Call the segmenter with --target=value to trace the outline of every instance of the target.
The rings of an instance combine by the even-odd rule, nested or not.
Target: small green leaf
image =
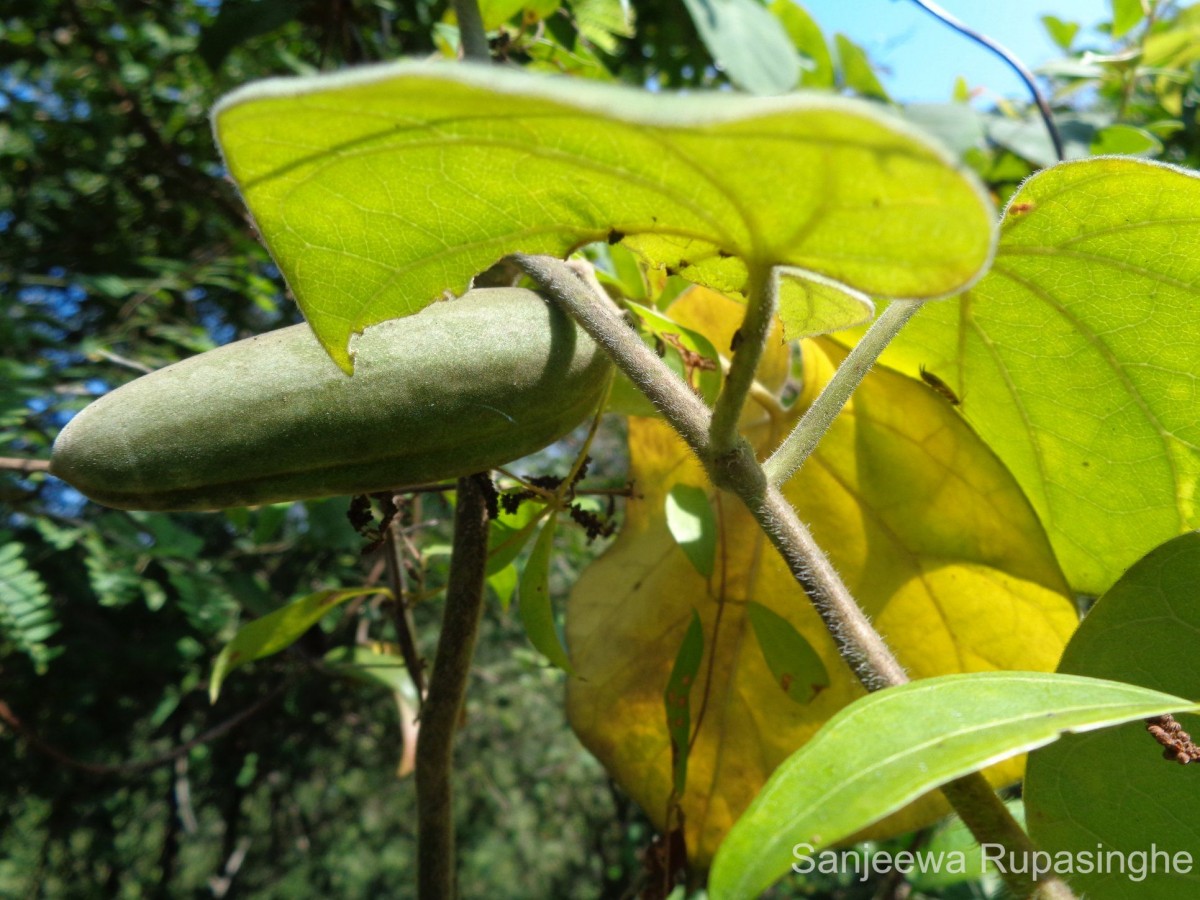
[[[488,559],[486,569],[487,576],[495,575],[511,565],[526,545],[542,519],[546,508],[538,502],[524,501],[515,513],[503,512],[489,522]]]
[[[1174,711],[1200,709],[1190,701],[1127,684],[1059,674],[997,671],[930,678],[867,695],[836,714],[807,744],[786,760],[776,771],[718,849],[709,883],[710,896],[716,900],[755,897],[791,868],[794,845],[808,844],[813,852],[839,842],[947,782],[1010,757],[1049,744],[1065,732],[1086,731]]]
[[[1193,862],[1200,843],[1200,782],[1196,764],[1185,766],[1163,758],[1162,749],[1141,722],[1123,727],[1070,737],[1030,755],[1024,792],[1031,836],[1042,846],[1073,853],[1094,852],[1099,845],[1128,859],[1153,847],[1162,856],[1155,872],[1143,880],[1080,871],[1069,880],[1078,895],[1113,900],[1153,900],[1197,896],[1197,871],[1185,873],[1160,861],[1184,852]],[[1196,600],[1200,579],[1200,533],[1190,532],[1168,542],[1138,561],[1088,612],[1064,652],[1058,671],[1127,681],[1169,693],[1200,693],[1200,605]],[[1177,720],[1195,739],[1200,738],[1200,719],[1182,714]]]
[[[800,75],[800,64],[791,42],[781,23],[756,0],[683,0],[699,35],[718,66],[723,69],[734,84],[752,94],[782,94],[795,87]]]
[[[382,685],[392,691],[415,696],[415,690],[402,657],[365,646],[336,647],[325,655],[326,662],[330,664],[335,672],[368,684]]]
[[[665,501],[667,525],[671,535],[697,571],[706,578],[713,576],[718,536],[717,521],[706,491],[702,488],[689,485],[679,484],[672,488]]]
[[[1137,26],[1145,16],[1145,11],[1142,0],[1111,0],[1113,12],[1112,30],[1111,34],[1114,39],[1120,38]]]
[[[254,661],[277,653],[291,645],[327,613],[339,605],[355,597],[388,592],[379,588],[358,588],[345,590],[324,590],[303,597],[273,612],[242,626],[217,657],[210,680],[210,702],[216,703],[222,683],[234,669]]]
[[[1042,15],[1041,21],[1051,38],[1059,48],[1065,52],[1069,52],[1074,39],[1081,27],[1078,22],[1069,22],[1052,15]]]
[[[694,387],[698,388],[705,401],[712,405],[720,391],[722,380],[718,351],[706,337],[673,321],[665,314],[633,302],[627,302],[626,307],[637,316],[649,332],[663,342],[667,357],[678,366],[677,372]],[[708,362],[709,367],[689,372],[676,341],[685,350],[697,354]]]
[[[779,290],[778,314],[784,326],[786,340],[793,340],[827,334],[870,322],[875,313],[875,305],[866,294],[817,274],[780,266],[776,271],[775,278],[788,278],[790,290]]]
[[[502,610],[507,612],[510,608],[513,597],[518,585],[518,573],[515,565],[511,563],[493,574],[489,575],[487,579],[488,584],[496,594],[500,601]]]
[[[612,284],[627,299],[644,303],[650,298],[645,276],[641,264],[632,252],[621,243],[611,245],[600,246],[596,274],[601,283]]]
[[[633,37],[635,33],[633,5],[627,0],[571,0],[570,7],[580,34],[590,43],[604,52],[610,54],[616,53],[619,48],[619,39]]]
[[[698,615],[693,608],[691,619],[676,656],[664,695],[664,705],[671,744],[672,758],[672,771],[675,794],[680,797],[685,793],[691,726],[690,696],[699,671],[704,649],[703,629]]]
[[[747,614],[766,662],[780,687],[792,700],[803,705],[811,702],[821,690],[829,685],[829,677],[823,661],[809,643],[789,621],[767,607],[752,601],[747,603]]]
[[[552,513],[540,531],[520,578],[518,593],[518,611],[530,642],[553,664],[569,674],[574,674],[569,658],[559,635],[549,590],[549,573],[558,513]]]
[[[886,101],[890,101],[890,97],[875,73],[866,52],[858,45],[841,33],[835,35],[835,42],[840,63],[842,82],[844,86],[865,97]]]
[[[1164,149],[1160,140],[1146,130],[1130,125],[1118,123],[1104,128],[1097,132],[1092,141],[1091,150],[1094,155],[1114,155],[1155,156]]]
[[[801,74],[801,84],[805,87],[819,89],[832,89],[835,85],[835,71],[831,53],[820,27],[803,6],[790,0],[774,0],[769,7],[771,13],[779,19],[793,44],[807,63]]]

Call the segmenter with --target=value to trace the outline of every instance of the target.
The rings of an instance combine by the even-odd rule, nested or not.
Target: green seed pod
[[[50,471],[97,502],[117,508],[152,510],[206,510],[316,497],[364,493],[438,481],[492,468],[528,454],[563,436],[596,409],[610,369],[607,357],[565,314],[531,291],[511,289],[476,290],[455,301],[433,304],[421,313],[368,328],[355,343],[355,375],[346,376],[325,353],[307,325],[290,327],[209,351],[138,379],[97,400],[75,417],[55,441]]]

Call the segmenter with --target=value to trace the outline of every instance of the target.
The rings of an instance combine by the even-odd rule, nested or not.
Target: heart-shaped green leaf
[[[1154,873],[1132,879],[1125,872],[1078,872],[1068,880],[1079,893],[1098,900],[1152,900],[1200,895],[1200,872],[1163,863],[1181,853],[1193,864],[1200,836],[1200,765],[1183,766],[1163,758],[1162,748],[1141,723],[1067,738],[1030,756],[1025,793],[1031,835],[1044,849],[1078,854],[1102,849],[1138,865],[1137,852],[1160,851]],[[1170,693],[1200,694],[1200,604],[1196,603],[1200,571],[1200,535],[1194,532],[1176,538],[1139,561],[1094,606],[1068,644],[1059,667],[1061,672],[1125,680]],[[1181,725],[1200,738],[1200,719],[1179,715]]]
[[[1200,523],[1196,486],[1200,478],[1200,420],[1195,411],[1200,374],[1200,256],[1184,249],[1200,245],[1200,176],[1143,160],[1104,158],[1065,164],[1031,178],[1013,198],[1005,216],[996,262],[987,276],[959,300],[925,307],[889,351],[886,361],[916,376],[921,365],[937,373],[959,395],[966,418],[1015,475],[1038,512],[1073,588],[1098,595],[1149,549]]]
[[[713,900],[756,897],[795,863],[794,846],[804,844],[810,853],[841,841],[925,793],[982,767],[1052,742],[1065,732],[1085,731],[1178,710],[1200,708],[1186,700],[1131,685],[1076,676],[1025,672],[993,672],[941,676],[870,694],[836,714],[815,737],[780,766],[719,848],[708,885]]]
[[[879,107],[820,94],[758,99],[719,93],[674,96],[479,66],[400,63],[318,78],[272,80],[243,88],[223,100],[214,111],[214,126],[231,174],[314,331],[341,367],[350,370],[349,338],[370,324],[415,312],[447,292],[462,293],[476,274],[511,252],[564,255],[591,241],[622,241],[648,261],[725,292],[743,291],[749,269],[788,265],[869,294],[920,299],[946,295],[973,281],[990,259],[994,229],[990,203],[975,180],[926,138]],[[807,290],[795,297],[795,272],[781,283],[781,309],[807,308]]]

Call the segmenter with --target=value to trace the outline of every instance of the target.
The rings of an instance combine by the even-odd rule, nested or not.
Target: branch
[[[600,297],[571,266],[552,257],[517,255],[511,258],[586,331],[610,356],[619,368],[645,395],[697,455],[703,459],[708,455],[711,415],[706,405],[641,339],[635,330],[624,321],[604,298]]]
[[[419,705],[425,692],[423,664],[415,639],[415,626],[411,611],[410,597],[404,573],[403,548],[401,544],[398,521],[394,520],[388,524],[384,534],[384,554],[393,594],[393,619],[399,648],[416,690]]]
[[[977,772],[944,785],[940,790],[978,841],[1002,844],[1006,851],[1018,858],[1033,859],[1038,848],[1000,800],[982,775]],[[1015,867],[1005,867],[1002,877],[1014,895],[1042,900],[1075,900],[1075,896],[1066,883],[1057,877],[1035,879],[1027,872],[1017,871]]]
[[[751,454],[737,453],[714,459],[709,441],[710,418],[707,407],[640,339],[611,308],[607,298],[594,291],[570,265],[550,257],[515,256],[516,263],[554,300],[560,303],[595,340],[610,353],[616,364],[646,395],[701,459],[712,482],[736,494],[745,504],[810,599],[850,668],[869,692],[908,682],[904,669],[873,626],[794,509],[777,487],[768,484],[762,468]],[[976,823],[981,831],[972,833],[981,841],[1000,843],[1016,854],[1031,844],[981,773],[975,772],[947,786],[943,791],[968,824]],[[1063,882],[1041,882],[1039,897],[1049,900],[1068,900],[1072,896]],[[1005,877],[1016,890],[1027,888],[1027,881],[1014,874]],[[898,311],[888,321],[902,317]]]
[[[774,485],[782,485],[801,467],[882,352],[898,332],[919,309],[921,303],[894,301],[884,311],[850,352],[790,434],[763,465],[768,481]]]
[[[470,61],[491,62],[491,53],[480,9],[477,0],[454,0],[453,4],[459,28],[461,45],[464,59]]]
[[[750,391],[771,329],[777,306],[778,281],[772,268],[759,267],[751,271],[746,296],[747,307],[742,324],[735,336],[736,346],[730,368],[716,402],[710,429],[710,440],[714,456],[720,457],[735,451],[741,439],[738,429],[738,423],[746,398]]]
[[[136,773],[159,767],[186,755],[195,747],[219,738],[258,713],[279,696],[295,679],[288,678],[260,700],[211,729],[159,756],[148,759],[115,764],[88,763],[74,758],[44,740],[33,730],[22,722],[4,701],[0,699],[0,720],[26,739],[38,751],[71,768],[97,775],[123,775]]]
[[[452,811],[452,758],[455,733],[461,716],[469,672],[482,611],[488,536],[487,493],[478,475],[459,479],[451,561],[443,623],[427,696],[422,708],[420,736],[417,746],[416,786],[418,813],[418,892],[422,900],[452,900],[456,895],[455,870],[455,841]]]
[[[951,28],[983,46],[998,56],[1013,69],[1023,82],[1031,94],[1048,131],[1053,144],[1058,161],[1062,162],[1065,158],[1063,142],[1049,105],[1036,83],[1035,77],[1016,55],[991,38],[969,27],[929,0],[912,0],[920,7]]]
[[[23,473],[44,472],[49,471],[50,463],[46,460],[27,458],[0,457],[0,470],[14,471]]]

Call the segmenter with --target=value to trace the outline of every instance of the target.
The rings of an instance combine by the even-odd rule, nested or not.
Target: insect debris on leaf
[[[927,371],[924,365],[920,365],[919,371],[922,381],[946,399],[950,404],[957,407],[961,404],[961,400],[955,392],[939,377],[931,372]]]

